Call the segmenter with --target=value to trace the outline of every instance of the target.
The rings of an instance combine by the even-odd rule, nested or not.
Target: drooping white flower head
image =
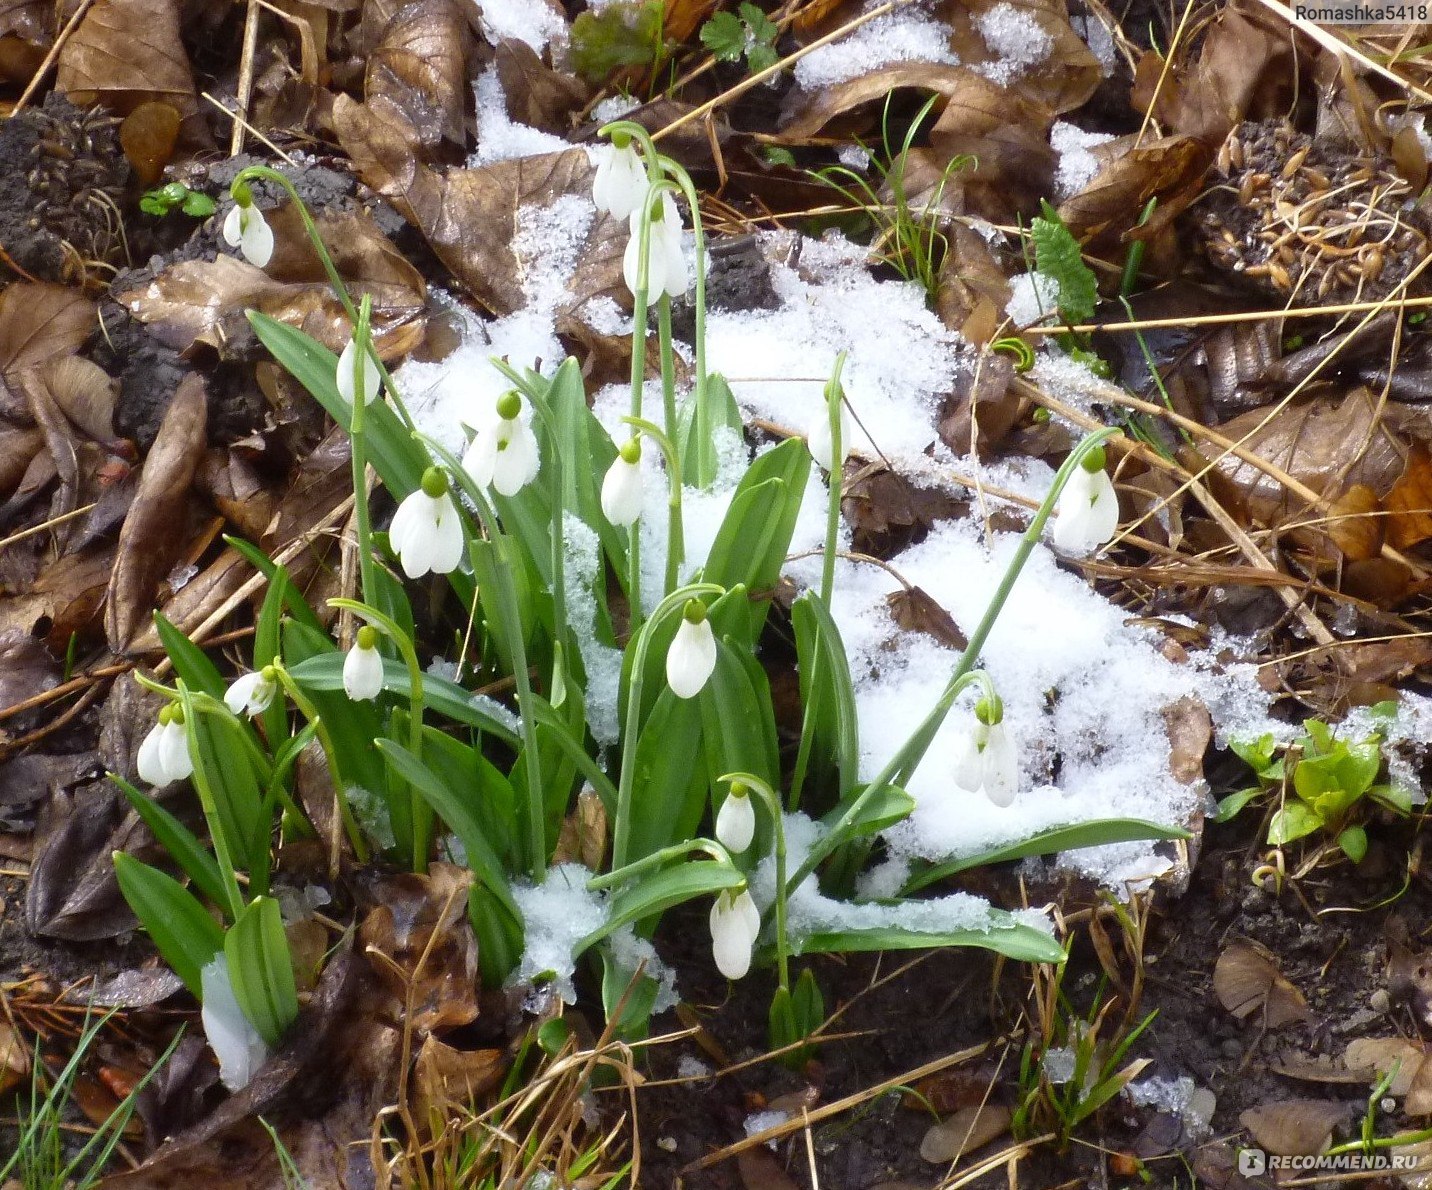
[[[513,496],[536,477],[540,469],[540,454],[537,440],[529,424],[521,419],[522,400],[516,392],[508,392],[497,401],[497,418],[479,427],[462,460],[463,467],[479,487],[493,487],[500,495]]]
[[[689,282],[689,274],[682,246],[682,230],[681,219],[672,195],[664,191],[659,203],[654,207],[650,226],[647,301],[654,304],[664,295],[677,297],[685,293]],[[628,288],[633,294],[637,292],[639,277],[641,211],[639,207],[630,216],[630,237],[623,261],[623,275]]]
[[[709,918],[714,960],[717,967],[726,978],[737,981],[749,971],[754,945],[760,931],[760,915],[747,889],[743,887],[740,892],[733,895],[731,890],[721,891],[713,904]]]
[[[171,703],[160,710],[157,723],[146,735],[137,752],[136,764],[139,777],[150,785],[161,787],[189,777],[194,772],[182,710]]]
[[[360,385],[364,405],[371,402],[381,389],[381,376],[370,352],[364,350],[359,357],[356,341],[350,338],[340,354],[336,369],[336,384],[339,393],[351,408],[355,402],[355,397]]]
[[[619,219],[629,218],[632,212],[639,208],[649,186],[647,174],[633,141],[628,136],[618,133],[613,136],[612,145],[599,163],[593,185],[593,201],[598,211],[605,212]]]
[[[817,417],[810,424],[806,437],[808,449],[816,464],[828,472],[832,471],[843,465],[851,452],[854,427],[849,411],[842,400],[840,407],[839,419],[841,444],[841,457],[838,464],[832,460],[832,440],[829,410],[823,406]]]
[[[1058,499],[1052,535],[1054,544],[1066,553],[1087,554],[1109,541],[1118,530],[1119,508],[1117,495],[1104,468],[1104,451],[1096,447],[1087,454],[1068,480]]]
[[[377,647],[378,631],[370,625],[364,625],[357,630],[355,642],[348,652],[343,667],[343,682],[345,693],[354,701],[375,699],[382,690],[384,674],[382,657]]]
[[[753,801],[747,788],[739,783],[733,783],[729,793],[718,811],[715,823],[715,838],[731,852],[739,854],[745,852],[753,841],[756,823]]]
[[[245,259],[258,268],[265,268],[273,255],[274,235],[261,210],[253,203],[251,192],[246,184],[241,183],[234,188],[235,204],[226,216],[222,229],[222,237],[232,247],[238,248]]]
[[[253,717],[263,713],[271,705],[277,690],[276,678],[271,667],[265,666],[262,670],[251,672],[240,677],[231,684],[224,696],[225,703],[234,715],[245,714]]]
[[[457,509],[449,493],[446,477],[437,468],[430,468],[424,474],[421,486],[405,498],[397,509],[389,529],[389,540],[408,578],[414,579],[429,572],[444,574],[455,570],[461,560],[464,544],[463,530]]]
[[[981,700],[976,709],[977,723],[972,731],[962,732],[957,741],[952,768],[952,778],[958,787],[973,794],[982,793],[997,806],[1007,807],[1013,803],[1018,790],[1018,760],[1015,747],[1003,721],[1002,708]]]
[[[677,697],[687,699],[694,697],[702,690],[714,670],[717,657],[717,647],[704,605],[698,598],[687,601],[682,619],[666,656],[666,672],[668,684]]]
[[[237,1092],[246,1086],[268,1057],[267,1045],[240,1008],[230,978],[226,956],[220,951],[201,971],[202,1010],[201,1021],[208,1043],[219,1062],[221,1082],[231,1092]]]
[[[619,450],[617,457],[604,477],[600,497],[603,514],[612,525],[623,528],[630,527],[640,518],[645,498],[643,474],[640,463],[642,447],[639,437],[634,435]]]

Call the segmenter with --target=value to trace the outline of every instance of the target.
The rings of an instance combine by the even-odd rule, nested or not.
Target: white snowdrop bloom
[[[593,203],[599,211],[608,213],[619,219],[629,218],[632,212],[640,207],[649,187],[648,177],[634,143],[628,139],[627,144],[619,145],[614,138],[612,146],[599,163],[593,185]]]
[[[263,669],[241,676],[230,685],[224,696],[225,703],[234,715],[245,714],[254,717],[264,712],[271,704],[277,691],[277,683],[269,666]]]
[[[717,840],[729,850],[737,854],[745,852],[750,846],[754,836],[756,821],[752,798],[743,786],[733,785],[729,794],[722,804],[716,818],[715,833]]]
[[[268,1046],[244,1014],[237,1001],[229,974],[226,957],[221,951],[201,971],[202,1010],[201,1021],[209,1045],[219,1062],[221,1081],[230,1092],[237,1092],[246,1086],[268,1057]]]
[[[336,384],[339,393],[351,408],[355,402],[356,385],[361,385],[363,404],[369,404],[381,390],[381,378],[377,365],[368,351],[362,352],[360,369],[356,341],[350,338],[340,354],[336,369]]]
[[[193,773],[193,763],[189,752],[187,736],[181,713],[171,706],[167,706],[160,711],[157,724],[147,733],[138,750],[136,760],[138,774],[142,780],[157,787],[188,778]]]
[[[973,731],[962,732],[957,742],[952,763],[952,778],[958,787],[972,794],[982,793],[997,806],[1006,807],[1012,804],[1018,789],[1018,762],[1014,744],[1002,720],[993,724],[978,723]]]
[[[714,670],[717,657],[716,642],[703,603],[694,599],[688,602],[680,624],[666,656],[666,673],[669,686],[679,698],[688,699],[698,694],[704,687]]]
[[[1068,553],[1086,554],[1108,542],[1118,530],[1119,508],[1116,492],[1102,465],[1102,451],[1093,451],[1071,475],[1058,500],[1052,535],[1054,543],[1059,549]],[[1099,465],[1092,472],[1086,464],[1097,456]]]
[[[808,449],[815,462],[828,473],[843,465],[851,450],[854,427],[848,410],[842,400],[840,408],[841,457],[837,465],[832,458],[832,440],[829,411],[825,406],[810,425],[806,437]]]
[[[654,211],[649,233],[648,302],[655,303],[664,295],[678,297],[685,292],[689,283],[689,274],[682,246],[682,224],[675,202],[670,193],[663,193],[658,210]],[[637,292],[639,273],[641,209],[630,215],[630,237],[623,261],[623,273],[626,284],[633,295]]]
[[[343,669],[343,682],[345,693],[354,701],[375,699],[382,689],[384,673],[382,657],[377,648],[378,632],[371,625],[364,625],[358,630],[354,644],[346,656]]]
[[[434,467],[425,472],[421,486],[403,500],[396,512],[389,529],[389,540],[408,578],[415,579],[429,572],[445,574],[455,570],[462,557],[464,537],[459,515],[448,491],[446,478]]]
[[[536,477],[540,469],[540,455],[536,437],[529,425],[520,418],[521,398],[514,392],[509,392],[497,401],[497,418],[479,427],[462,460],[463,467],[479,487],[492,487],[502,496],[513,496]]]
[[[630,527],[639,519],[644,504],[644,482],[640,463],[641,455],[640,439],[634,436],[621,447],[615,460],[604,477],[600,497],[603,514],[612,525],[623,528]]]
[[[261,212],[251,201],[246,203],[237,201],[226,216],[222,229],[222,237],[232,247],[237,247],[248,262],[261,269],[267,266],[273,254],[274,238],[272,230]]]
[[[759,933],[760,917],[748,890],[744,888],[733,896],[730,890],[723,891],[717,896],[710,913],[710,927],[714,960],[718,969],[727,979],[738,980],[749,971],[754,944]]]

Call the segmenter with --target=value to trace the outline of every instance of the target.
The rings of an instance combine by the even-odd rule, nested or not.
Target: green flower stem
[[[705,595],[719,595],[724,593],[724,588],[712,583],[695,583],[675,591],[662,600],[642,629],[636,643],[627,697],[626,715],[622,743],[622,755],[613,838],[612,864],[614,869],[620,869],[627,863],[631,825],[631,803],[637,753],[646,660],[656,628],[668,617],[683,610],[688,600]]]
[[[527,790],[532,879],[539,884],[545,877],[547,863],[545,825],[545,807],[536,729],[538,718],[533,698],[524,634],[513,576],[518,561],[510,556],[510,542],[500,529],[496,514],[483,491],[476,485],[455,456],[439,443],[418,434],[419,439],[447,469],[474,507],[482,527],[495,551],[499,589],[496,593],[496,610],[511,646],[511,660],[519,712]]]
[[[706,366],[706,254],[704,228],[698,196],[691,178],[684,168],[669,158],[662,158],[662,164],[667,174],[676,182],[687,201],[691,217],[696,260],[695,269],[694,316],[694,405],[692,432],[698,445],[696,475],[691,478],[696,486],[705,488],[714,480],[717,468],[708,401],[708,378]]]
[[[787,849],[780,798],[766,782],[749,773],[732,773],[717,778],[721,782],[744,785],[748,791],[747,796],[758,795],[772,819],[773,829],[775,869],[774,912],[779,987],[789,993],[789,951],[787,935],[787,901],[789,893],[786,884],[787,862]]]
[[[354,511],[359,553],[360,592],[364,601],[374,599],[377,591],[373,557],[371,524],[367,484],[366,441],[364,428],[366,400],[355,400],[351,415],[349,431],[353,487],[355,499]],[[363,355],[371,353],[371,295],[363,294],[354,333],[355,395],[359,395],[363,373]]]
[[[675,361],[672,334],[670,297],[663,294],[658,307],[658,320],[663,399],[663,416],[667,438],[674,442],[678,433],[675,387]],[[684,560],[684,535],[681,487],[678,476],[673,482],[669,501],[668,522],[668,539],[665,572],[664,594],[668,594],[677,587],[680,565]]]
[[[650,199],[645,202],[639,224],[638,285],[634,295],[630,411],[634,418],[642,415],[646,365],[646,340],[648,321],[649,257],[650,231]],[[629,532],[627,565],[631,632],[640,629],[643,618],[641,600],[640,530],[638,522]]]
[[[844,444],[842,430],[842,407],[844,399],[841,377],[847,354],[843,350],[837,357],[832,376],[825,389],[831,439],[831,446],[826,536],[822,571],[821,600],[830,609],[833,592],[840,517],[840,500],[843,483]]]
[[[668,592],[676,587],[677,567],[684,552],[682,545],[682,477],[679,451],[676,447],[674,439],[649,420],[628,416],[622,420],[656,441],[662,452],[666,465],[669,484],[668,510],[669,541],[675,540],[675,548],[668,547],[665,581]]]
[[[254,165],[241,170],[231,184],[231,191],[240,184],[256,178],[273,182],[285,190],[294,204],[331,286],[343,307],[353,327],[358,327],[359,314],[351,295],[318,231],[314,220],[292,182],[279,171],[265,165]],[[370,337],[369,346],[370,355],[378,369],[383,383],[392,397],[394,407],[399,417],[411,432],[417,431],[408,411],[398,395],[398,391],[386,366],[372,346]]]
[[[194,728],[199,712],[194,696],[182,682],[177,683],[178,700],[183,709],[186,737],[193,766],[192,781],[200,802],[202,811],[209,827],[211,840],[229,904],[227,907],[231,921],[237,921],[242,914],[245,904],[237,881],[234,860],[208,777],[202,765],[197,762],[194,740]]]
[[[810,876],[817,866],[849,837],[852,827],[869,801],[885,789],[908,780],[955,701],[959,692],[978,677],[971,672],[1013,587],[1038,542],[1064,485],[1089,453],[1120,432],[1117,428],[1107,427],[1086,436],[1074,448],[1057,473],[1049,491],[1029,525],[1010,564],[937,703],[903,745],[859,795],[831,830],[817,840],[787,887],[788,895]]]
[[[329,607],[351,612],[377,629],[393,641],[405,663],[409,676],[409,749],[415,758],[421,761],[423,745],[423,726],[425,706],[424,674],[413,643],[397,622],[368,604],[343,598],[328,599]],[[412,870],[419,873],[427,872],[433,813],[427,802],[416,789],[410,789],[411,854]]]
[[[345,832],[348,836],[356,857],[360,863],[366,863],[370,856],[363,833],[353,813],[339,777],[336,748],[320,713],[309,697],[281,664],[273,663],[276,677],[286,695],[314,728],[334,783],[335,797]],[[286,805],[292,805],[291,800],[285,798]]]
[[[717,842],[703,837],[670,845],[606,874],[595,876],[587,882],[586,887],[590,892],[618,886],[676,859],[683,859],[693,854],[702,853],[738,872],[738,870],[728,851]]]

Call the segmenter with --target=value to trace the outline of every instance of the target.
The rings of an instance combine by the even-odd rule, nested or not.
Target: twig
[[[234,157],[242,153],[247,122],[238,115],[246,115],[251,101],[254,76],[254,62],[256,51],[259,7],[256,0],[248,0],[245,22],[236,97],[238,109],[232,129],[229,156]]]

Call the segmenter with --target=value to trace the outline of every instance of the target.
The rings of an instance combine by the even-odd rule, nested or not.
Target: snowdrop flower
[[[806,436],[808,449],[813,459],[820,467],[828,472],[838,469],[850,454],[854,429],[848,409],[842,400],[840,407],[841,458],[837,464],[832,458],[832,442],[829,408],[823,405],[817,418],[811,423]]]
[[[1002,720],[1002,709],[982,699],[976,708],[977,726],[973,732],[963,733],[957,743],[952,776],[956,786],[971,793],[982,793],[998,807],[1007,807],[1012,804],[1018,789],[1018,766],[1016,750]]]
[[[243,713],[253,717],[263,713],[271,705],[277,690],[276,678],[272,666],[265,666],[262,670],[243,675],[231,684],[224,696],[225,705],[236,715]]]
[[[355,402],[355,385],[361,385],[363,403],[367,405],[381,389],[381,377],[370,352],[364,349],[359,370],[358,349],[355,339],[350,338],[339,357],[336,370],[336,384],[339,393],[351,408]]]
[[[710,929],[712,937],[713,955],[717,967],[726,978],[733,980],[741,979],[749,971],[754,945],[760,930],[760,915],[747,888],[743,888],[734,896],[731,890],[724,890],[717,896],[710,914]]]
[[[420,486],[402,501],[389,527],[389,540],[408,578],[415,579],[429,572],[445,574],[456,569],[463,553],[464,535],[457,509],[449,493],[446,477],[436,468],[428,468]]]
[[[716,818],[715,833],[717,840],[730,851],[738,854],[746,851],[752,843],[756,822],[752,799],[747,788],[739,783],[733,783],[728,796],[723,802]]]
[[[171,703],[160,710],[157,723],[148,733],[138,749],[136,759],[138,776],[150,785],[161,787],[189,777],[194,770],[189,750],[182,710]]]
[[[241,183],[233,188],[234,205],[226,216],[222,229],[222,236],[230,246],[239,248],[245,259],[258,268],[265,268],[272,257],[274,245],[273,233],[260,210],[253,204],[252,193],[246,184]]]
[[[705,605],[698,598],[687,601],[681,622],[666,656],[666,672],[668,684],[677,697],[688,700],[698,694],[705,685],[714,670],[717,657],[716,641],[706,615]]]
[[[604,477],[600,497],[603,514],[612,525],[623,528],[630,527],[640,518],[644,502],[644,485],[640,462],[642,449],[639,437],[633,436],[619,449],[618,456]]]
[[[1112,484],[1104,470],[1105,458],[1103,448],[1095,448],[1088,453],[1069,478],[1058,500],[1052,536],[1055,546],[1068,553],[1089,553],[1109,541],[1117,530],[1119,518],[1118,499]]]
[[[201,971],[202,1010],[201,1021],[209,1045],[219,1062],[221,1081],[230,1092],[237,1092],[246,1086],[268,1057],[267,1045],[240,1008],[231,981],[225,956],[221,951]]]
[[[647,299],[654,304],[664,295],[677,297],[686,292],[689,276],[682,246],[682,229],[680,216],[671,193],[663,193],[659,204],[654,208],[650,225]],[[623,261],[624,279],[630,291],[636,294],[639,280],[641,211],[640,207],[630,215],[630,237]]]
[[[348,697],[354,701],[375,699],[382,689],[384,675],[382,658],[377,648],[378,631],[370,625],[364,625],[358,629],[354,645],[346,656],[343,668],[343,686]]]
[[[627,218],[639,208],[647,192],[649,184],[647,174],[631,138],[618,133],[614,135],[611,148],[598,165],[593,185],[593,202],[599,212],[606,212],[619,219]]]
[[[479,428],[463,458],[462,465],[478,486],[495,488],[502,496],[513,496],[536,477],[540,468],[539,448],[535,435],[528,424],[520,419],[522,404],[520,396],[515,392],[508,392],[497,401],[497,419]]]

